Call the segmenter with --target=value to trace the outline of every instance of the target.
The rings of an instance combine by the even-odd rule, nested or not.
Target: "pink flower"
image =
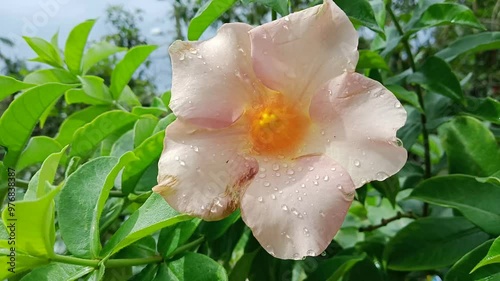
[[[346,15],[330,0],[322,4],[254,28],[246,24],[234,23],[223,25],[213,39],[200,42],[174,42],[170,48],[173,67],[173,79],[171,107],[178,119],[166,129],[165,147],[159,162],[158,184],[153,190],[162,195],[174,209],[208,220],[220,220],[240,207],[242,218],[265,249],[275,257],[286,259],[298,259],[319,254],[326,249],[341,225],[355,194],[355,189],[372,180],[382,180],[400,170],[407,158],[406,150],[397,144],[396,131],[405,124],[406,113],[394,95],[379,83],[354,72],[358,57],[358,35]]]

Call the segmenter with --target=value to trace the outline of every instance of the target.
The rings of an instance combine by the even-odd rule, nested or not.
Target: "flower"
[[[159,161],[158,185],[152,190],[162,195],[174,209],[208,220],[222,219],[240,207],[242,219],[251,229],[255,237],[270,254],[283,259],[299,259],[305,256],[315,256],[324,251],[340,227],[354,197],[355,189],[372,180],[383,180],[399,171],[406,161],[407,153],[397,142],[396,131],[405,124],[406,112],[392,93],[379,83],[354,72],[358,57],[357,47],[358,35],[345,13],[330,0],[326,0],[322,4],[254,28],[246,24],[234,23],[222,25],[214,39],[198,42],[174,42],[170,48],[173,70],[171,107],[178,119],[167,127],[164,150]]]

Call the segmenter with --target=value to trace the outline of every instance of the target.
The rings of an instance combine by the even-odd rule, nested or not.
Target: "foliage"
[[[8,265],[13,245],[16,253],[15,272],[1,270],[0,277],[15,280],[153,280],[438,280],[494,280],[499,279],[500,247],[500,149],[500,105],[498,98],[498,61],[500,41],[498,28],[490,20],[497,16],[485,6],[469,8],[461,4],[438,1],[407,1],[358,0],[336,2],[362,31],[359,72],[378,80],[394,92],[408,112],[408,121],[398,134],[409,154],[409,161],[398,174],[381,182],[370,183],[357,190],[357,199],[350,208],[343,226],[326,251],[319,256],[299,261],[277,260],[265,252],[243,223],[238,212],[221,221],[205,222],[176,212],[159,196],[149,191],[156,184],[157,162],[163,146],[164,130],[175,118],[169,108],[170,92],[146,101],[138,97],[144,93],[131,82],[157,47],[145,44],[130,13],[110,9],[110,21],[126,36],[90,44],[87,37],[96,21],[89,20],[73,28],[61,51],[56,39],[24,38],[46,68],[31,71],[24,77],[0,76],[0,99],[9,101],[9,107],[0,115],[0,144],[6,151],[0,163],[0,196],[4,199],[2,217],[5,227],[0,227],[0,262]],[[175,2],[174,10],[179,36],[197,39],[210,25],[235,19],[254,24],[309,6],[306,1],[257,0],[246,1],[208,0],[203,7],[195,1]],[[33,131],[51,121],[48,117],[52,111],[68,113],[52,132],[40,136]],[[190,24],[185,35],[182,26],[184,20]],[[16,218],[15,234],[9,226]],[[419,42],[423,36],[431,44]]]

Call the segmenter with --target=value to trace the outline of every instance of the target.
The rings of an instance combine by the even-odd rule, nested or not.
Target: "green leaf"
[[[91,267],[78,265],[58,263],[52,263],[47,265],[33,269],[33,270],[22,278],[21,281],[40,281],[44,280],[49,281],[65,281],[78,280],[78,278],[82,277],[94,270],[95,269]]]
[[[157,47],[152,45],[147,45],[143,46],[137,46],[129,50],[121,61],[117,63],[112,73],[110,90],[114,99],[117,100],[137,69]]]
[[[188,221],[181,222],[174,226],[165,228],[161,230],[158,241],[157,249],[160,254],[164,257],[168,257],[172,253],[180,246],[181,246],[187,242],[197,228],[201,221],[201,220],[196,218]]]
[[[29,73],[24,79],[24,83],[35,84],[39,85],[53,82],[55,83],[70,84],[80,83],[79,82],[76,76],[67,71],[63,69],[43,69],[39,70]]]
[[[121,131],[132,126],[132,125],[138,118],[138,116],[129,113],[121,110],[116,110],[112,111],[109,111],[102,114],[97,117],[92,121],[79,129],[74,134],[70,156],[76,156],[76,155],[84,157],[88,155],[97,145],[107,137],[116,132]]]
[[[474,271],[478,270],[477,269],[485,267],[487,265],[498,263],[500,263],[500,237],[497,237],[494,241],[486,254],[482,256],[482,260],[474,267]]]
[[[374,181],[370,183],[371,185],[385,197],[389,200],[393,207],[395,207],[396,203],[396,197],[400,189],[400,187],[399,180],[397,176],[392,176],[383,181]]]
[[[167,126],[171,124],[172,122],[176,120],[176,116],[172,113],[165,117],[159,120],[159,121],[153,132],[154,133],[165,130]]]
[[[37,53],[38,57],[31,61],[35,61],[48,64],[57,68],[63,68],[63,64],[59,52],[52,44],[41,38],[35,37],[23,37],[30,47]]]
[[[249,253],[245,253],[236,263],[231,271],[229,275],[229,281],[245,281],[250,272],[252,264],[258,252],[258,250],[254,250],[254,251]]]
[[[11,261],[11,257],[4,255],[0,255],[0,264],[4,265],[3,270],[0,271],[0,279],[5,280],[11,277],[32,269],[44,264],[48,263],[48,260],[40,258],[30,256],[22,253],[18,251],[16,254],[15,264],[10,264]],[[14,267],[13,272],[7,269]],[[8,280],[14,280],[13,278]]]
[[[109,256],[117,252],[123,248],[142,238],[155,232],[165,227],[173,225],[192,218],[189,216],[184,214],[180,214],[169,206],[159,194],[153,193],[143,205],[126,220],[109,240],[101,252],[101,256]]]
[[[366,255],[355,255],[357,256],[349,255],[337,255],[332,258],[319,262],[318,267],[313,273],[309,274],[307,279],[304,280],[309,281],[320,280],[337,281],[356,264],[364,259]]]
[[[135,106],[137,107],[132,108],[132,113],[138,115],[152,115],[158,117],[165,114],[169,113],[169,112],[166,108],[152,107],[153,106],[149,107]]]
[[[80,128],[94,119],[98,116],[107,111],[109,111],[110,108],[106,106],[92,106],[81,110],[74,113],[64,120],[59,129],[58,133],[54,139],[62,145],[66,145],[70,143],[76,130]]]
[[[429,57],[418,70],[417,72],[408,77],[408,81],[419,84],[426,89],[448,97],[456,101],[460,102],[464,101],[463,93],[460,84],[458,80],[447,63],[441,59],[436,57]]]
[[[179,281],[211,281],[215,280],[220,281],[227,281],[227,276],[226,272],[222,266],[208,256],[196,253],[189,252],[181,258],[168,263],[168,269],[174,277],[175,276]],[[161,279],[165,281],[169,279]]]
[[[104,204],[114,183],[116,177],[123,166],[133,159],[133,154],[126,154],[119,159],[115,157],[100,157],[92,160],[84,164],[67,179],[60,195],[58,207],[58,216],[60,231],[63,239],[70,252],[77,257],[88,258],[97,258],[101,249],[99,230],[99,222]]]
[[[60,151],[62,147],[57,141],[49,137],[43,136],[37,136],[30,139],[26,147],[21,154],[18,161],[16,166],[16,170],[20,171],[34,164],[42,162],[52,153]]]
[[[49,258],[55,253],[53,249],[55,240],[54,209],[54,198],[60,190],[58,187],[46,195],[36,200],[30,201],[19,201],[15,203],[15,208],[11,209],[9,205],[2,211],[2,218],[4,223],[8,230],[10,224],[15,223],[16,241],[16,251],[42,258],[42,257]]]
[[[66,147],[59,152],[50,154],[45,160],[42,165],[40,169],[33,177],[30,181],[26,192],[23,200],[35,200],[44,196],[52,190],[47,188],[46,189],[47,183],[52,184],[56,175],[57,169],[60,161],[66,151]]]
[[[156,274],[158,270],[159,265],[157,264],[149,264],[144,268],[141,271],[128,280],[131,281],[149,281],[154,279]]]
[[[389,70],[389,68],[383,57],[382,57],[376,52],[368,50],[360,50],[359,53],[359,60],[357,65],[356,66],[357,69],[378,69]]]
[[[200,232],[205,236],[208,241],[213,241],[223,236],[226,232],[234,223],[240,219],[240,211],[235,211],[225,218],[221,220],[217,221],[204,221],[200,226]]]
[[[64,53],[66,64],[71,72],[75,74],[80,74],[82,69],[82,59],[86,43],[90,32],[95,23],[95,20],[88,20],[79,24],[71,30],[66,42]]]
[[[404,101],[418,109],[422,114],[424,112],[423,111],[418,100],[418,97],[416,93],[412,91],[409,91],[402,87],[398,85],[386,85],[387,89],[393,93],[400,101]]]
[[[133,140],[134,134],[133,130],[130,130],[118,138],[113,144],[110,154],[112,156],[119,157],[125,153],[134,149],[134,142]]]
[[[83,89],[69,89],[65,94],[65,100],[68,105],[82,103],[82,104],[95,105],[108,105],[112,104],[112,102],[99,99],[97,99],[88,95]]]
[[[376,32],[383,33],[383,32],[379,26],[376,19],[372,8],[368,1],[364,0],[336,0],[335,2],[349,17],[354,23],[359,23],[371,29]]]
[[[489,236],[476,227],[463,217],[452,217],[450,218],[422,218],[411,223],[396,234],[388,243],[385,250],[384,255],[388,268],[392,270],[403,271],[415,271],[433,269],[445,267],[451,265],[469,251],[485,241]]]
[[[485,98],[481,98],[467,97],[467,105],[465,109],[465,112],[471,115],[484,120],[489,121],[496,124],[500,124],[500,101],[496,100],[489,97]]]
[[[34,85],[19,81],[11,77],[5,76],[0,76],[0,101],[12,94],[24,89],[33,87]]]
[[[137,121],[134,126],[134,147],[138,147],[142,142],[153,135],[153,131],[158,122],[158,120],[154,118],[144,118],[137,120]]]
[[[457,209],[469,220],[487,232],[496,235],[500,234],[500,211],[497,198],[500,198],[500,186],[488,183],[479,183],[475,177],[466,175],[452,175],[448,176],[437,177],[426,180],[418,185],[411,194],[411,197],[433,204]]]
[[[381,272],[373,262],[369,258],[365,258],[365,259],[357,263],[353,266],[342,280],[349,281],[360,281],[364,280],[377,281],[385,281]]]
[[[84,74],[88,72],[95,64],[108,57],[119,52],[126,51],[128,48],[118,47],[113,45],[106,41],[101,41],[101,42],[93,44],[89,49],[83,56],[82,61],[82,73]]]
[[[475,272],[471,272],[476,264],[487,254],[488,249],[492,244],[494,240],[489,240],[468,253],[457,262],[453,266],[447,273],[445,276],[444,281],[490,281],[499,280],[500,276],[500,265],[489,265],[474,271]]]
[[[500,49],[500,34],[499,30],[494,32],[484,32],[463,36],[458,39],[449,45],[447,48],[443,49],[434,55],[446,61],[450,61],[461,55],[465,53],[470,53],[481,52],[491,50],[495,50]]]
[[[251,2],[253,2],[261,4],[267,7],[272,9],[278,13],[283,16],[288,15],[289,13],[288,1],[286,0],[255,0]]]
[[[451,121],[442,125],[438,130],[439,135],[445,148],[448,159],[449,169],[449,173],[460,173],[478,176],[489,176],[500,170],[500,153],[494,135],[481,122],[474,118],[470,117],[456,117]]]
[[[485,28],[477,19],[469,8],[463,5],[452,3],[436,3],[429,6],[425,12],[420,16],[421,17],[406,29],[406,33],[410,34],[429,27],[447,25],[460,25],[485,30]]]
[[[109,102],[112,102],[112,99],[108,89],[104,84],[104,79],[96,76],[81,76],[80,79],[82,86],[83,91],[89,96],[97,99]]]
[[[6,166],[15,166],[18,156],[21,152],[30,136],[33,129],[41,116],[48,106],[49,106],[63,94],[63,92],[74,86],[51,83],[32,88],[23,93],[14,100],[0,118],[0,145],[8,148],[8,152],[4,160]]]
[[[135,156],[139,159],[133,162],[126,166],[123,172],[122,177],[122,191],[126,194],[133,192],[135,188],[141,177],[150,165],[159,159],[161,153],[163,149],[163,141],[165,133],[164,131],[160,131],[145,140],[137,147],[133,151]]]
[[[219,17],[233,6],[236,0],[208,0],[198,11],[194,17],[191,20],[188,27],[188,40],[192,41],[197,40],[208,27]]]

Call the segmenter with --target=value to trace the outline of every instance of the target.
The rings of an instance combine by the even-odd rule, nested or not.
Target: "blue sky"
[[[168,58],[167,49],[175,36],[172,15],[172,0],[163,1],[153,0],[109,0],[105,1],[95,0],[17,0],[4,2],[0,10],[0,36],[9,38],[16,43],[16,48],[2,51],[9,55],[25,59],[36,56],[24,42],[21,36],[35,36],[49,40],[55,32],[59,31],[59,47],[64,46],[64,42],[72,27],[87,19],[99,18],[90,35],[90,40],[97,40],[104,35],[111,32],[111,28],[105,24],[105,9],[110,5],[122,5],[127,9],[132,10],[138,8],[144,10],[144,20],[139,27],[148,38],[148,42],[159,45],[159,49],[152,54],[153,63],[152,70],[157,78],[156,82],[160,92],[170,88],[170,62]],[[151,35],[151,31],[158,28],[162,31],[162,35]]]

